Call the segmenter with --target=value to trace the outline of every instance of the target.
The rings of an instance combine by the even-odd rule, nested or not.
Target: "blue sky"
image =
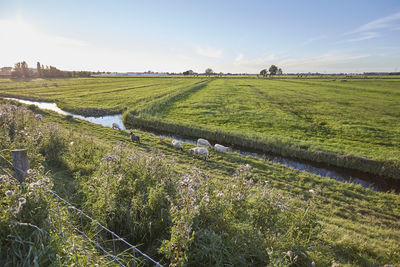
[[[190,69],[199,72],[210,66],[216,72],[255,73],[275,63],[286,72],[319,72],[324,73],[339,72],[400,71],[400,0],[364,1],[286,1],[116,1],[63,0],[54,1],[0,0],[0,52],[0,66],[10,66],[18,61],[25,60],[33,67],[37,61],[67,70],[134,71],[159,71],[180,72]]]

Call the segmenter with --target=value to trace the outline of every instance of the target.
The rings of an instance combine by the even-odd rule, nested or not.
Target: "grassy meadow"
[[[188,78],[142,77],[100,77],[94,78],[44,80],[0,80],[0,95],[54,101],[63,109],[84,115],[100,115],[124,112],[124,120],[128,125],[178,134],[195,138],[204,137],[216,142],[269,152],[355,169],[379,175],[400,178],[400,105],[400,79],[387,77],[360,79],[342,77],[334,78],[255,78],[224,78],[192,77]]]
[[[0,107],[1,114],[10,114],[0,119],[0,151],[24,147],[29,151],[32,169],[38,170],[29,182],[48,177],[50,186],[62,196],[166,266],[310,266],[313,261],[319,266],[329,266],[334,262],[344,266],[380,266],[400,263],[400,195],[389,192],[385,193],[291,169],[279,164],[234,153],[219,153],[211,151],[210,159],[205,161],[192,156],[187,152],[193,145],[183,144],[184,152],[177,150],[171,144],[171,140],[140,132],[141,144],[131,143],[128,131],[119,131],[14,103],[17,107],[1,102]],[[351,155],[355,165],[358,156],[366,164],[381,162],[392,168],[398,168],[398,118],[399,79],[353,80],[254,79],[94,78],[21,81],[0,80],[0,94],[68,102],[73,111],[90,107],[127,110],[124,116],[127,122],[145,127],[158,127],[185,135],[220,138],[237,145],[270,147],[283,154],[297,153],[298,158],[329,154],[333,164],[340,164],[333,155]],[[35,261],[43,265],[108,265],[104,257],[75,233],[67,233],[69,242],[63,241],[48,222],[47,207],[56,203],[39,191],[25,191],[1,176],[0,260],[9,266],[32,265]],[[125,100],[120,96],[100,102],[108,91],[139,86],[141,83],[145,97],[132,90],[119,91],[133,102],[117,105],[112,104]],[[30,223],[42,230],[28,231],[22,227],[23,223]],[[21,208],[18,201],[23,196],[29,205]],[[43,114],[43,123],[34,119],[34,113]],[[82,97],[73,98],[75,89]],[[13,196],[7,196],[8,190],[13,190]],[[151,99],[152,90],[158,93]]]
[[[102,115],[116,113],[121,113],[129,107],[138,107],[150,103],[155,100],[164,98],[169,95],[184,88],[192,86],[197,83],[202,81],[202,79],[170,79],[148,78],[81,78],[77,79],[48,79],[20,80],[16,81],[6,80],[0,80],[0,94],[4,96],[18,96],[27,99],[50,101],[55,101],[60,108],[83,115]]]
[[[249,78],[247,79],[213,79],[200,89],[190,94],[185,94],[166,105],[155,105],[153,110],[148,108],[140,112],[135,112],[138,116],[127,116],[127,122],[134,125],[167,131],[193,137],[203,136],[217,142],[260,150],[359,170],[375,174],[399,178],[400,172],[400,105],[400,79],[259,79]]]

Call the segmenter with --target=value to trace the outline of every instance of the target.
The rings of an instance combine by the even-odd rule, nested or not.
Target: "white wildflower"
[[[6,196],[12,196],[13,194],[13,190],[9,190],[5,192]]]
[[[19,205],[24,205],[26,203],[26,199],[22,197],[21,197],[18,199]]]
[[[293,255],[293,252],[289,250],[287,253],[286,253],[289,258],[292,259]]]

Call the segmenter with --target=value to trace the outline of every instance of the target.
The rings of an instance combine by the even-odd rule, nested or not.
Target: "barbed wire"
[[[135,259],[135,254],[137,253],[156,266],[161,267],[163,266],[160,263],[156,261],[135,246],[131,244],[96,220],[91,217],[83,211],[77,208],[66,200],[61,197],[54,191],[46,187],[45,193],[46,192],[53,196],[57,203],[57,220],[63,217],[60,211],[59,204],[60,202],[66,207],[67,211],[67,216],[68,220],[67,225],[72,229],[80,234],[91,243],[115,262],[122,266],[126,266],[122,262],[117,256],[116,249],[116,245],[115,241],[119,241],[130,248],[133,253],[133,258]],[[113,254],[108,251],[103,246],[102,247],[98,241],[91,239],[85,231],[82,219],[82,215],[84,217],[106,232],[111,235],[113,244]],[[69,211],[70,209],[75,211],[79,215],[79,219],[81,228],[75,226],[70,218]],[[15,171],[20,172],[25,175],[29,174],[28,173],[14,166],[10,161],[0,154],[0,158],[1,158],[15,169]],[[20,181],[11,174],[7,169],[0,165],[0,169],[8,176],[12,179],[16,181],[20,184]],[[65,237],[61,231],[61,235],[64,239]],[[58,228],[52,222],[53,227]],[[136,266],[136,259],[134,261],[134,266]]]

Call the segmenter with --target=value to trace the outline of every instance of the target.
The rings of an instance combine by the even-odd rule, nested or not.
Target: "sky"
[[[17,62],[25,60],[30,67],[35,67],[37,60],[45,65],[52,65],[64,70],[78,70],[132,72],[152,71],[161,72],[182,72],[190,69],[200,73],[211,67],[215,72],[234,73],[257,73],[273,64],[281,68],[284,73],[312,72],[329,73],[350,73],[400,71],[400,0],[348,0],[260,1],[207,0],[199,1],[174,1],[70,0],[66,1],[60,0],[0,0],[0,66],[12,66]]]

